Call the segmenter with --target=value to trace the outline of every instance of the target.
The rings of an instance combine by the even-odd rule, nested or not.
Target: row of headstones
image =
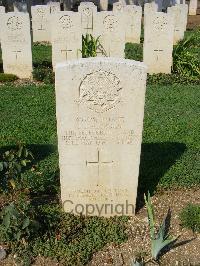
[[[84,12],[59,11],[52,15],[52,63],[53,67],[60,62],[71,59],[77,59],[81,57],[82,43],[82,34],[91,33],[96,37],[100,36],[101,47],[98,51],[98,56],[103,56],[123,58],[124,56],[125,42],[140,43],[142,8],[132,5],[126,6],[113,12],[96,12],[95,6],[91,3],[84,3],[79,6],[81,10],[85,10],[85,5],[92,16],[86,17],[79,15]],[[184,37],[184,31],[186,30],[188,5],[181,4],[169,8],[168,13],[156,12],[157,6],[153,3],[145,5],[144,30],[143,60],[148,67],[149,74],[158,73],[171,73],[173,44],[175,44]],[[1,34],[2,52],[4,72],[14,74],[22,78],[30,78],[32,71],[32,58],[30,28],[30,23],[28,14],[10,12],[0,16],[2,20]]]
[[[54,9],[54,6],[61,8],[61,4],[66,12],[67,11],[71,10],[71,9],[75,3],[75,1],[71,0],[59,0],[61,1],[55,0],[57,1],[47,0],[43,1],[39,0],[27,0],[26,2],[22,1],[9,0],[11,2],[7,1],[9,5],[11,10],[9,11],[13,11],[12,9],[14,9],[14,11],[19,11],[24,12],[30,11],[32,5],[39,5],[44,4],[51,5]],[[155,0],[155,2],[158,6],[158,11],[168,10],[166,9],[170,6],[172,6],[178,4],[185,4],[185,0]],[[99,10],[103,11],[107,11],[108,9],[108,4],[113,4],[114,0],[93,0],[94,4],[98,6]],[[152,1],[140,0],[120,0],[121,3],[130,5],[131,4],[142,6],[146,3]],[[198,4],[198,0],[190,0],[189,7],[189,15],[196,15],[197,8]]]
[[[60,29],[64,28],[68,28],[73,25],[75,30],[77,28],[79,34],[79,22],[70,22],[72,16],[79,17],[81,20],[82,34],[85,35],[87,33],[94,35],[96,35],[97,28],[98,22],[103,17],[112,13],[97,12],[97,6],[90,2],[81,2],[78,8],[78,12],[66,13],[62,11],[59,13],[56,13],[60,10],[55,8],[53,14],[57,14],[61,17],[57,25]],[[32,6],[32,18],[33,40],[35,42],[40,42],[44,41],[51,42],[53,37],[53,33],[51,32],[53,29],[52,25],[55,23],[51,23],[54,19],[50,10],[50,6],[40,5],[42,6]],[[128,40],[130,34],[135,35],[135,36],[129,38],[134,39],[133,42],[139,42],[140,38],[141,26],[142,8],[138,6],[132,5],[125,5],[124,10],[127,16],[125,19],[127,23],[126,32]],[[119,7],[118,3],[113,3],[113,12],[117,12]],[[123,21],[119,24],[123,25]],[[72,24],[66,26],[67,23]],[[66,17],[68,13],[69,17]],[[133,34],[133,29],[135,29]]]

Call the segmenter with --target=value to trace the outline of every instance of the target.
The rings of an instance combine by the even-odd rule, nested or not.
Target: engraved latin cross
[[[98,178],[100,175],[100,170],[103,165],[108,165],[108,166],[113,164],[115,162],[113,161],[108,161],[110,160],[106,161],[102,160],[102,158],[100,156],[100,152],[98,149],[97,154],[97,160],[95,161],[86,161],[86,166],[97,166],[98,168]]]

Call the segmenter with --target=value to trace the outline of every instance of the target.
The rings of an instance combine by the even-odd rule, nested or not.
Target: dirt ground
[[[180,224],[179,215],[180,211],[189,203],[196,203],[200,204],[200,188],[194,189],[181,190],[171,190],[156,194],[152,199],[153,204],[155,207],[155,212],[156,220],[159,225],[170,207],[172,213],[171,218],[170,234],[175,237],[179,236],[179,237],[173,248],[161,256],[159,265],[182,266],[195,266],[200,265],[200,234],[195,234],[190,230],[182,228]],[[127,230],[128,237],[128,241],[119,246],[114,245],[110,245],[104,248],[104,250],[95,254],[88,266],[106,265],[108,266],[112,265],[119,266],[130,266],[132,261],[136,256],[141,254],[145,256],[145,261],[149,260],[150,249],[149,232],[146,208],[142,207],[134,218],[130,219]],[[155,263],[149,262],[144,265],[156,265]]]
[[[200,2],[199,0],[199,5],[197,11],[197,15],[195,16],[188,16],[188,21],[187,28],[188,30],[196,28],[200,28]]]

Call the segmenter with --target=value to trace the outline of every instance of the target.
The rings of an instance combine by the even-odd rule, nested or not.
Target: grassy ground
[[[147,86],[143,137],[139,183],[139,196],[149,190],[153,193],[160,188],[190,187],[200,185],[200,178],[199,174],[200,168],[200,138],[199,134],[200,122],[200,86],[183,84],[162,85],[150,82]],[[22,190],[26,188],[28,192],[28,199],[40,209],[38,213],[49,216],[46,222],[54,219],[58,214],[55,209],[59,201],[59,177],[56,128],[54,85],[19,84],[15,85],[5,84],[0,86],[0,122],[1,126],[0,137],[0,152],[10,149],[18,141],[24,141],[35,156],[34,166],[24,172],[18,188]],[[90,219],[82,221],[70,216],[64,218],[65,224],[60,227],[72,231],[68,239],[64,238],[59,241],[55,240],[57,236],[56,225],[63,222],[62,218],[54,221],[51,229],[54,233],[50,236],[47,235],[47,229],[35,240],[31,242],[32,247],[31,254],[24,252],[26,258],[40,254],[65,259],[69,265],[77,265],[85,263],[90,259],[93,252],[100,249],[107,243],[113,242],[120,243],[126,239],[124,231],[124,220]],[[35,66],[43,64],[49,65],[51,61],[51,50],[50,46],[33,45],[33,61]],[[141,60],[141,45],[126,44],[126,57]],[[4,205],[5,196],[0,197],[0,206]],[[49,203],[50,207],[46,206],[40,207],[45,203]],[[47,225],[43,222],[43,228]]]

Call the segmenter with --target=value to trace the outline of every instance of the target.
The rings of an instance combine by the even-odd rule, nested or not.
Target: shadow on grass
[[[186,149],[186,145],[182,143],[172,142],[166,142],[162,143],[143,143],[142,146],[141,153],[140,172],[138,190],[137,209],[140,209],[144,204],[144,193],[150,192],[150,194],[153,194],[160,180],[173,164],[179,159]]]

